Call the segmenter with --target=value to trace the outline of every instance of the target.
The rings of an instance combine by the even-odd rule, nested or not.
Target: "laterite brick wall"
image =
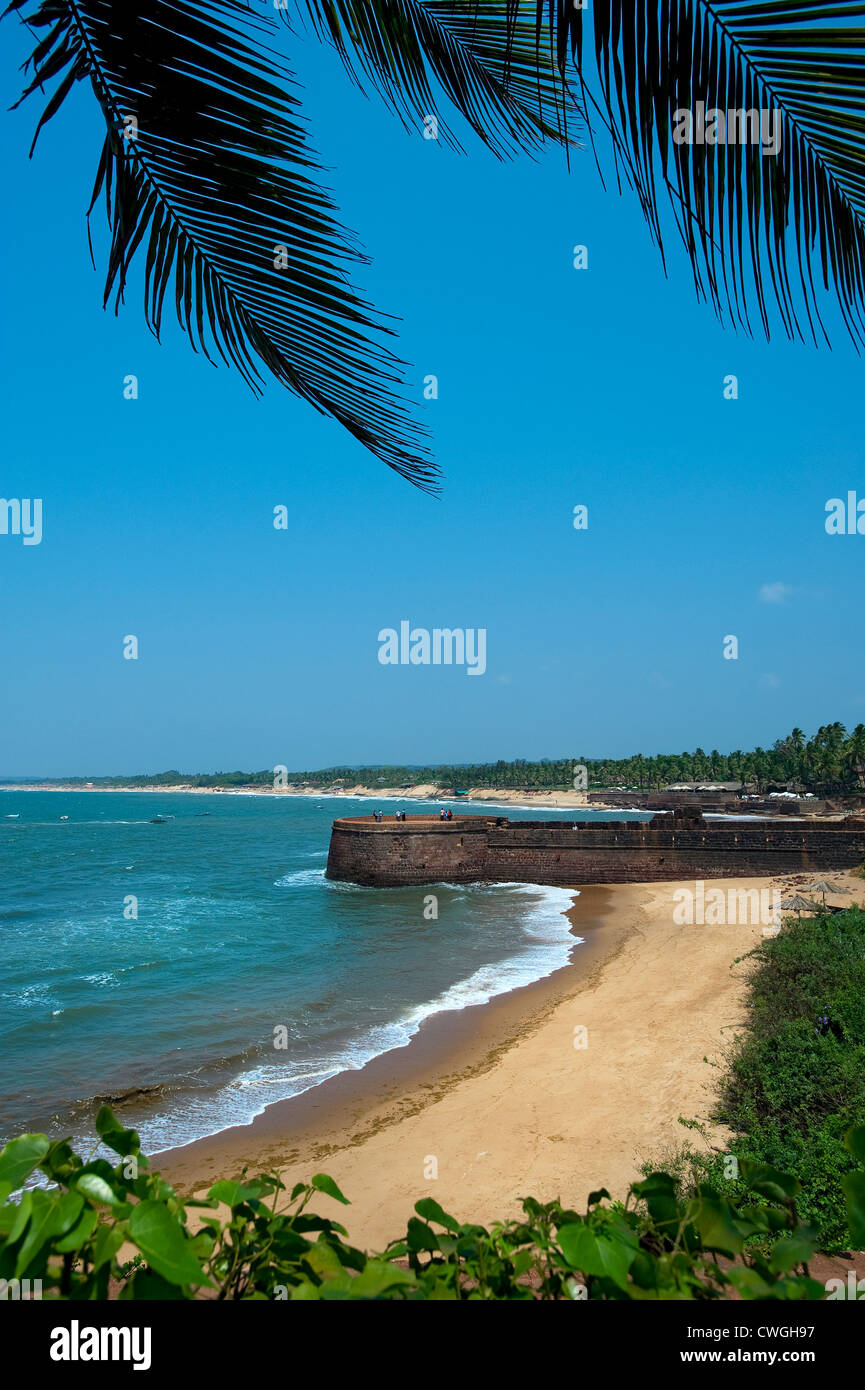
[[[370,817],[346,818],[334,821],[327,867],[327,877],[369,885],[386,886],[438,882],[516,881],[569,885],[771,875],[786,872],[834,871],[857,866],[865,857],[865,819],[825,824],[784,821],[707,823],[700,815],[684,810],[676,815],[656,816],[649,822],[510,822],[504,817],[465,815],[444,823],[424,816],[409,816],[405,822],[376,822]]]

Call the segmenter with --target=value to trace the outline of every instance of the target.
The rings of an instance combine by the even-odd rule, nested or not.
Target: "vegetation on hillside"
[[[865,1125],[865,911],[854,907],[845,912],[787,921],[778,937],[767,938],[749,955],[756,966],[748,982],[748,1028],[734,1039],[720,1086],[715,1117],[735,1134],[724,1154],[699,1152],[689,1145],[665,1161],[687,1192],[692,1181],[723,1182],[738,1196],[744,1196],[748,1183],[735,1177],[737,1164],[766,1163],[796,1174],[802,1185],[797,1207],[803,1219],[819,1231],[822,1250],[839,1250],[857,1246],[857,1237],[850,1227],[841,1184],[850,1181],[855,1165],[843,1138],[851,1126]]]
[[[854,909],[789,922],[778,937],[765,940],[755,951],[757,967],[749,983],[749,1028],[735,1042],[723,1085],[718,1114],[738,1135],[730,1151],[795,1172],[804,1186],[799,1208],[804,1218],[817,1226],[826,1247],[849,1247],[850,1237],[838,1183],[853,1165],[842,1138],[851,1125],[865,1124],[865,910]]]
[[[331,789],[336,785],[362,785],[392,789],[432,783],[443,789],[493,788],[498,789],[570,789],[574,784],[574,764],[586,765],[589,789],[621,788],[650,791],[678,781],[739,782],[759,792],[777,784],[793,784],[803,790],[827,795],[865,791],[865,724],[858,724],[849,735],[842,723],[823,726],[808,740],[798,727],[768,750],[758,747],[751,752],[706,753],[701,747],[689,752],[645,756],[640,753],[625,759],[594,759],[583,756],[561,759],[498,761],[494,763],[342,767],[282,773],[282,783]],[[126,786],[256,787],[274,785],[274,770],[219,772],[212,774],[187,774],[174,769],[159,774],[63,779],[64,784],[99,787]]]

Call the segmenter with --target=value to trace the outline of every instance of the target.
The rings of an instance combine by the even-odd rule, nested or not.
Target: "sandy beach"
[[[584,938],[567,969],[487,1005],[431,1019],[408,1047],[378,1058],[359,1072],[342,1075],[302,1096],[269,1107],[254,1123],[159,1155],[157,1167],[187,1195],[240,1170],[279,1169],[288,1185],[326,1170],[353,1203],[342,1216],[355,1243],[377,1249],[403,1231],[415,1201],[429,1194],[460,1219],[485,1223],[518,1214],[520,1196],[560,1197],[579,1206],[600,1185],[622,1198],[643,1160],[658,1161],[692,1135],[678,1123],[678,1116],[706,1123],[711,1142],[723,1146],[725,1132],[709,1122],[716,1080],[731,1036],[744,1025],[743,988],[749,967],[743,957],[762,940],[762,925],[677,925],[673,919],[676,889],[695,885],[671,883],[584,888],[570,914],[575,933]],[[802,890],[811,875],[724,880],[723,888]],[[865,903],[865,881],[850,872],[830,876],[852,891],[838,903]],[[336,1216],[336,1203],[322,1197],[320,1208]]]
[[[418,784],[406,789],[395,787],[381,788],[359,784],[337,790],[302,784],[289,784],[284,787],[257,786],[253,787],[200,787],[184,784],[141,786],[111,786],[53,783],[18,783],[0,784],[0,791],[100,792],[161,794],[182,792],[199,795],[291,797],[311,797],[321,801],[360,797],[381,800],[441,800],[454,804],[471,801],[495,805],[513,805],[525,808],[589,807],[585,792],[571,791],[525,791],[479,787],[470,789],[466,795],[456,799],[451,795],[442,795],[435,784]],[[619,808],[593,803],[592,810]]]

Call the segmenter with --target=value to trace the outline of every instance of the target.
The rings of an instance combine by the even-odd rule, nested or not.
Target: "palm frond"
[[[303,128],[294,76],[263,41],[276,22],[254,14],[239,0],[137,0],[134,4],[97,0],[46,0],[24,20],[32,29],[47,31],[27,62],[33,74],[24,96],[59,78],[36,130],[52,117],[76,82],[89,78],[108,127],[90,207],[104,194],[111,236],[104,298],[119,308],[132,258],[145,247],[145,314],[158,338],[166,295],[173,293],[176,315],[195,349],[233,364],[255,391],[262,390],[263,368],[321,412],[332,416],[380,459],[422,489],[434,491],[437,470],[400,391],[402,365],[383,340],[390,332],[348,282],[347,266],[366,260],[338,221],[330,195],[316,182],[320,170]],[[5,11],[21,10],[26,0],[17,0]]]
[[[655,239],[664,251],[658,193],[666,191],[691,264],[698,294],[707,297],[717,311],[749,330],[756,318],[768,337],[773,299],[788,337],[826,338],[816,281],[835,293],[847,328],[858,347],[865,341],[865,6],[857,0],[810,4],[799,0],[702,0],[591,0],[592,64],[584,52],[584,12],[565,0],[527,0],[547,29],[549,45],[564,78],[570,61],[612,140],[616,160],[635,189]],[[708,122],[708,112],[770,111],[781,135],[777,154],[765,154],[762,143],[678,143],[687,127],[676,111],[701,112]],[[713,117],[710,132],[717,138],[721,124]]]
[[[578,113],[532,14],[513,0],[294,0],[300,20],[308,19],[316,33],[334,46],[354,80],[364,89],[370,84],[410,129],[438,110],[438,93],[442,90],[479,137],[499,157],[537,149],[545,140],[571,142],[579,130]],[[458,150],[461,146],[453,132],[440,124],[438,137]],[[280,11],[290,24],[290,12]]]

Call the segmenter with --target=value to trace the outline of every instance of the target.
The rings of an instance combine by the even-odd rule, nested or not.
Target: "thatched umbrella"
[[[824,880],[819,880],[808,885],[809,892],[818,892],[822,894],[823,905],[825,908],[826,895],[841,894],[849,894],[850,890],[846,887],[832,884]]]
[[[798,918],[802,911],[815,912],[821,911],[821,905],[798,894],[786,899],[782,899],[779,905],[782,911],[796,911]]]

